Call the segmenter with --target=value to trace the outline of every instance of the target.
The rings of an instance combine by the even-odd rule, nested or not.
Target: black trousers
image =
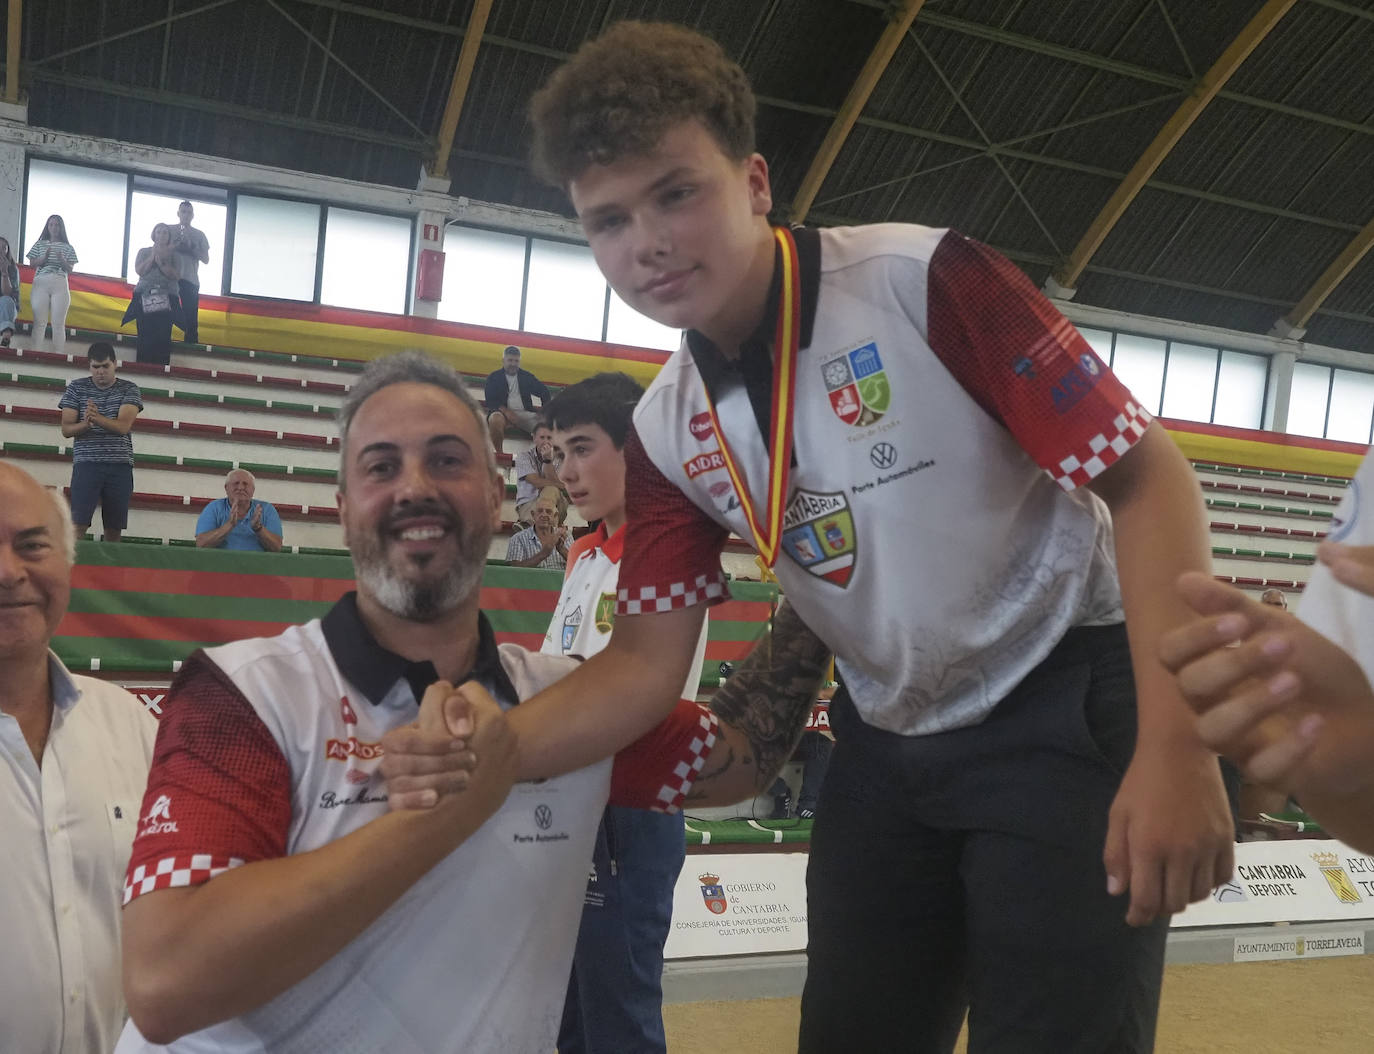
[[[1075,628],[981,725],[936,735],[905,738],[865,726],[842,688],[830,707],[836,743],[813,832],[808,876],[809,970],[802,1002],[801,1054],[949,1054],[968,1009],[971,1054],[1133,1054],[1152,1050],[1168,921],[1135,930],[1124,923],[1127,897],[1108,897],[1102,856],[1109,807],[1134,748],[1136,720],[1133,680],[1124,626]]]
[[[138,362],[166,365],[170,364],[171,342],[171,333],[174,317],[173,311],[164,311],[148,314],[140,314],[137,319],[138,349]]]
[[[198,300],[199,286],[185,280],[179,280],[179,288],[182,309],[179,324],[183,331],[184,338],[187,343],[199,343],[198,330]]]

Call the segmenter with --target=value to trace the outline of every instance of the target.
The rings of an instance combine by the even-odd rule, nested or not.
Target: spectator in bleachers
[[[17,314],[20,295],[20,278],[17,265],[13,258],[11,246],[7,239],[0,237],[0,346],[10,346]]]
[[[195,213],[191,201],[182,201],[178,209],[179,224],[172,231],[171,241],[180,267],[179,289],[181,302],[180,326],[186,343],[199,343],[198,324],[199,264],[209,262],[209,244],[206,234],[190,225]]]
[[[484,405],[488,415],[488,429],[496,453],[504,452],[504,438],[507,427],[512,426],[532,435],[539,417],[532,399],[537,395],[544,406],[550,398],[547,388],[531,373],[520,368],[521,351],[517,346],[507,346],[504,351],[502,368],[492,372],[485,381]]]
[[[531,522],[530,515],[536,499],[543,490],[549,487],[564,489],[554,466],[552,430],[541,420],[533,430],[531,446],[515,457],[514,466],[517,487],[515,505],[517,519],[526,525]]]
[[[250,471],[242,468],[229,471],[224,483],[225,497],[212,502],[203,509],[197,521],[195,539],[197,547],[247,551],[279,552],[282,547],[282,528],[278,512],[269,502],[254,500],[255,478]]]
[[[36,270],[31,290],[31,305],[33,317],[33,336],[35,341],[44,340],[46,327],[51,319],[54,348],[60,352],[65,350],[65,324],[70,302],[68,276],[78,261],[78,256],[69,242],[63,218],[53,213],[46,222],[43,233],[28,252],[27,259]]]
[[[0,923],[7,943],[0,964],[0,1047],[7,1052],[58,1052],[109,1054],[126,1017],[121,977],[120,919],[125,871],[136,829],[156,732],[156,720],[131,694],[106,681],[70,674],[49,643],[68,606],[75,545],[71,520],[62,497],[11,465],[0,463],[0,841],[5,853],[4,895],[0,897]]]
[[[80,535],[88,531],[97,502],[101,506],[104,541],[118,542],[126,525],[133,488],[133,449],[131,435],[137,415],[143,408],[139,386],[115,376],[118,364],[112,345],[103,341],[91,344],[88,354],[89,376],[70,381],[59,403],[62,436],[73,439],[73,469],[70,487],[71,514]]]
[[[163,223],[157,223],[151,231],[152,244],[139,250],[135,260],[135,270],[140,277],[122,322],[135,318],[138,335],[138,362],[166,365],[170,362],[172,325],[181,321],[180,283],[181,267],[178,255],[171,243],[172,227]]]
[[[1288,606],[1284,592],[1277,588],[1267,588],[1261,594],[1260,599],[1260,603],[1286,611]]]
[[[561,570],[565,568],[568,554],[568,529],[563,524],[567,509],[567,499],[557,487],[546,487],[538,496],[531,511],[533,524],[511,536],[508,545],[505,560],[514,566]]]

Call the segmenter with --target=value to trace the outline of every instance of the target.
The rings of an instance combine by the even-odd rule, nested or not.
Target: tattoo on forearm
[[[752,756],[728,751],[719,764],[702,773],[687,800],[709,796],[711,777],[718,777],[733,767],[753,767],[752,782],[758,791],[771,781],[790,756],[800,738],[830,659],[829,650],[784,601],[775,613],[770,634],[764,636],[738,670],[715,694],[709,706],[721,721],[742,732],[752,747]]]

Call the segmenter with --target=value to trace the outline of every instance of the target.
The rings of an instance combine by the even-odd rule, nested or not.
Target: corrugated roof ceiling
[[[1071,251],[1103,204],[1195,83],[1263,5],[1259,0],[927,0],[822,184],[810,217],[815,222],[907,221],[959,228],[1008,252],[1039,283]],[[21,69],[33,124],[410,187],[433,146],[473,0],[70,0],[26,5]],[[1299,0],[1175,147],[1090,261],[1076,297],[1086,303],[1265,332],[1294,303],[1374,213],[1374,0]],[[708,33],[744,64],[760,96],[759,145],[768,160],[782,217],[830,123],[885,26],[889,4],[876,0],[494,0],[450,159],[454,195],[567,213],[567,202],[528,174],[526,108],[530,94],[568,53],[616,19],[643,18],[682,22]],[[1358,265],[1311,321],[1308,338],[1374,353],[1374,260]]]

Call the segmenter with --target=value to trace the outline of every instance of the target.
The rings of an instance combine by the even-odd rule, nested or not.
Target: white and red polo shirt
[[[1152,420],[1076,331],[1011,263],[991,250],[952,231],[889,224],[795,232],[801,274],[802,342],[796,377],[793,460],[776,574],[793,608],[834,651],[860,714],[870,725],[901,734],[926,734],[977,723],[1076,625],[1122,622],[1109,514],[1101,501],[1082,487],[1129,450]],[[732,363],[696,334],[689,333],[640,401],[626,445],[627,522],[617,610],[632,615],[720,601],[726,594],[718,556],[729,533],[752,537],[708,413],[707,390],[757,509],[765,508],[772,316]]]
[[[120,1052],[330,1054],[464,1054],[471,1051],[547,1054],[555,1044],[597,823],[607,802],[669,810],[678,808],[714,744],[715,716],[685,700],[664,723],[615,758],[554,779],[517,784],[499,811],[336,956],[282,995],[249,1013],[179,1039],[165,1048],[148,1044],[130,1021],[116,1050]],[[160,889],[211,881],[226,870],[316,849],[384,815],[388,804],[378,769],[384,732],[415,720],[419,695],[437,678],[431,663],[411,663],[381,648],[365,629],[349,594],[324,617],[270,638],[238,642],[196,653],[183,669],[165,706],[125,887],[126,902]],[[496,642],[482,617],[478,657],[472,673],[506,708],[550,685],[576,663]]]
[[[592,532],[579,539],[570,550],[564,584],[541,649],[545,654],[562,655],[585,659],[603,650],[609,641],[614,622],[619,574],[625,535],[623,528],[608,536],[604,522]],[[709,627],[709,614],[703,623],[682,695],[685,700],[698,695]]]

